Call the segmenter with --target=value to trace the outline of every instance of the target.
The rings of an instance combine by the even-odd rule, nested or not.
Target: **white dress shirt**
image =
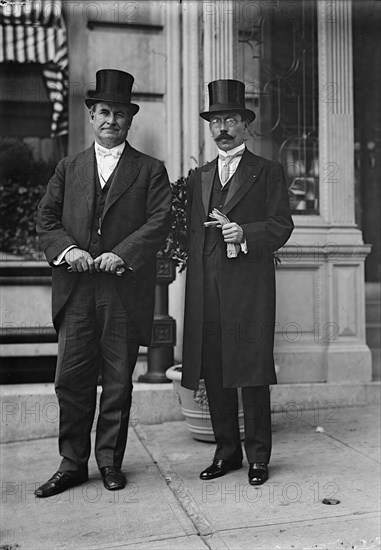
[[[98,174],[101,187],[103,188],[116,167],[125,147],[126,142],[121,143],[115,147],[108,149],[95,142],[95,152]],[[64,258],[67,252],[73,248],[77,248],[77,245],[71,245],[64,250],[53,262],[54,265],[59,265],[64,262]]]

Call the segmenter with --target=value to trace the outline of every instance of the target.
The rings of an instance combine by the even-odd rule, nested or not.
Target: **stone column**
[[[184,175],[183,166],[184,162],[182,137],[184,133],[182,127],[183,110],[182,105],[182,56],[181,52],[182,46],[181,21],[182,15],[182,6],[180,2],[171,2],[166,5],[165,20],[166,46],[167,63],[166,86],[167,136],[167,160],[166,165],[171,183]],[[182,352],[183,318],[183,310],[185,287],[185,275],[177,275],[175,280],[169,285],[168,290],[169,297],[168,302],[169,315],[176,320],[176,343],[174,351],[175,363],[181,361]]]
[[[371,247],[364,245],[361,232],[354,223],[354,161],[351,2],[343,0],[317,2],[318,19],[319,83],[319,166],[320,216],[295,216],[296,228],[288,245],[284,250],[284,262],[278,271],[278,309],[276,333],[276,349],[281,366],[280,381],[287,382],[328,381],[326,382],[371,381],[371,353],[365,341],[365,298],[364,261]]]
[[[329,240],[338,244],[328,259],[326,270],[329,308],[328,315],[337,326],[337,341],[327,343],[327,381],[336,381],[352,379],[371,380],[371,357],[369,348],[365,345],[365,296],[364,261],[371,248],[363,244],[362,235],[355,225],[354,194],[354,140],[352,34],[351,20],[352,14],[352,3],[344,0],[337,0],[333,2],[318,2],[318,35],[320,98],[319,106],[321,215],[330,225]]]
[[[68,32],[67,38],[68,42],[69,68],[69,93],[68,97],[69,125],[68,155],[76,154],[88,146],[85,134],[86,130],[89,125],[88,118],[88,112],[84,102],[84,97],[89,84],[86,79],[88,58],[87,56],[88,46],[87,18],[82,15],[80,3],[63,2],[63,11],[67,22]],[[82,55],[77,54],[82,51]]]
[[[231,0],[224,2],[205,2],[202,4],[203,54],[203,67],[202,96],[200,109],[207,110],[209,106],[208,83],[214,80],[221,79],[232,79],[236,78],[237,62],[238,30],[236,12],[238,8],[237,3]],[[203,147],[203,161],[208,162],[216,156],[216,146],[214,142],[211,138],[208,124],[206,122],[201,125]]]
[[[200,18],[200,3],[193,0],[185,0],[182,4],[182,65],[183,69],[182,76],[182,108],[183,112],[182,125],[183,167],[183,175],[187,174],[189,169],[197,167],[199,163],[200,149],[199,111],[200,107],[200,44],[199,40]]]
[[[167,155],[166,165],[170,180],[173,181],[182,176],[182,148],[181,137],[182,133],[181,128],[182,119],[181,90],[181,15],[179,2],[172,2],[166,6],[165,17],[166,53],[167,58],[166,69],[166,94],[167,132],[166,131],[167,143],[166,147]]]

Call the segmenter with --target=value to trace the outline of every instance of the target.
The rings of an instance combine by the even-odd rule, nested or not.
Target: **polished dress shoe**
[[[106,466],[99,469],[102,476],[103,482],[106,489],[111,491],[114,490],[119,490],[124,488],[126,484],[126,478],[122,471],[119,468],[111,466]]]
[[[250,485],[260,485],[267,481],[268,477],[268,464],[261,462],[256,463],[249,463],[249,470],[248,475]]]
[[[222,459],[214,459],[211,466],[202,471],[199,477],[203,480],[211,480],[222,476],[232,470],[236,470],[242,467],[242,460],[236,461],[230,461]]]
[[[49,480],[38,488],[34,493],[38,498],[44,498],[52,496],[63,492],[70,488],[85,482],[88,478],[88,474],[87,472],[71,474],[65,472],[57,471]]]

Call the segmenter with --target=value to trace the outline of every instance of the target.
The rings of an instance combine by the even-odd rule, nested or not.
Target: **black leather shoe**
[[[249,470],[248,475],[250,485],[260,485],[267,481],[269,476],[268,475],[268,464],[260,462],[258,463],[249,463]]]
[[[107,490],[119,490],[124,488],[126,484],[126,478],[122,471],[118,468],[111,466],[106,466],[99,469],[102,476],[104,485]]]
[[[37,497],[44,498],[52,496],[63,492],[70,488],[85,482],[88,478],[88,472],[74,474],[64,473],[66,472],[57,471],[49,480],[38,488],[34,493]]]
[[[237,461],[235,462],[222,459],[214,459],[211,466],[202,471],[199,477],[203,480],[211,480],[222,476],[232,470],[236,470],[242,468],[242,461]]]

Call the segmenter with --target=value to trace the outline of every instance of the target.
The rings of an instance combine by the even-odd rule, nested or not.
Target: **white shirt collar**
[[[123,152],[126,145],[126,143],[125,141],[120,144],[112,148],[108,149],[99,144],[100,143],[95,142],[95,148],[96,154],[98,151],[107,152],[117,152],[119,156],[121,156]]]
[[[224,151],[218,148],[218,154],[222,156],[230,156],[235,154],[244,149],[245,149],[245,145],[243,142],[242,144],[228,151]]]

